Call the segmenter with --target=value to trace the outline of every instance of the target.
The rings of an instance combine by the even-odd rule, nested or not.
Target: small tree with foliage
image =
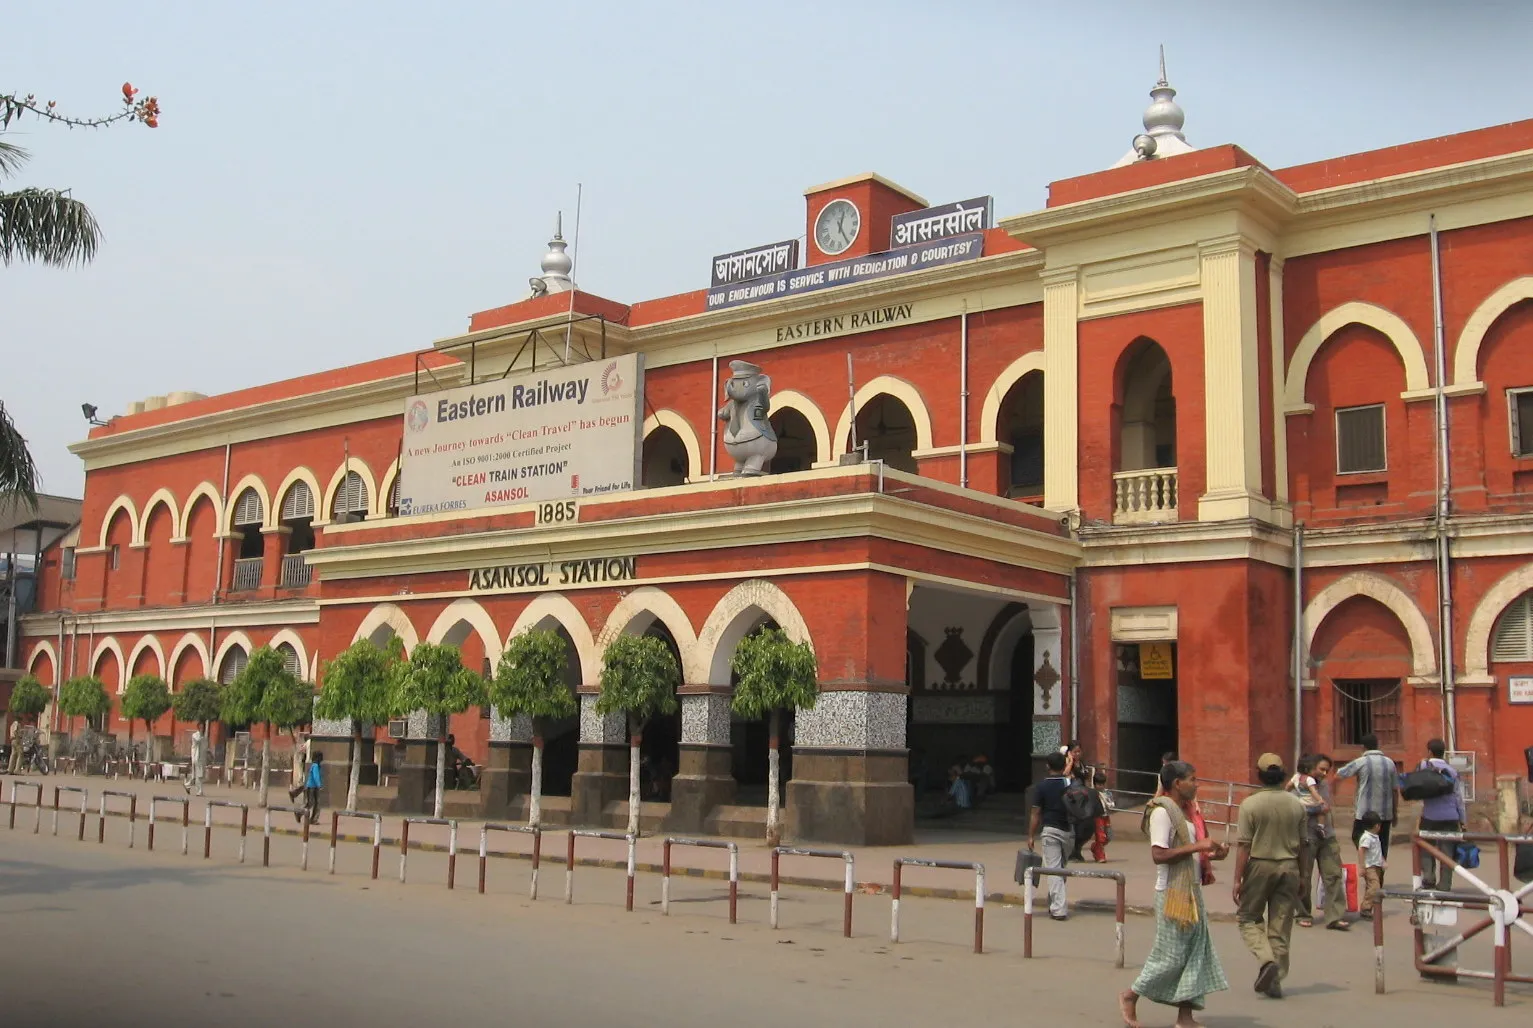
[[[22,719],[34,719],[46,709],[51,698],[47,689],[41,685],[33,675],[23,675],[13,687],[9,703],[9,713],[14,717]]]
[[[384,648],[367,639],[358,640],[338,656],[324,665],[323,682],[315,708],[315,716],[326,720],[349,720],[352,727],[352,743],[347,800],[347,809],[355,811],[359,786],[364,726],[386,722],[390,714],[390,675],[392,666],[403,659],[403,643],[397,636],[392,636]]]
[[[199,678],[186,683],[179,692],[174,694],[172,700],[172,710],[175,720],[198,725],[206,738],[210,729],[210,723],[220,719],[223,702],[223,686],[216,681],[206,678]]]
[[[769,720],[767,836],[769,840],[779,838],[780,736],[782,711],[814,707],[818,695],[817,664],[812,645],[793,642],[781,629],[769,628],[746,636],[736,649],[731,666],[737,678],[731,705],[734,712],[744,719],[754,720],[766,715]]]
[[[390,687],[390,706],[394,714],[403,715],[419,710],[436,719],[439,725],[434,816],[440,818],[443,814],[448,719],[472,706],[485,704],[485,682],[478,674],[464,667],[458,647],[445,644],[419,643],[406,660],[396,663],[392,668]]]
[[[501,657],[495,675],[488,688],[489,699],[501,717],[530,716],[532,724],[532,778],[528,824],[535,826],[540,824],[544,739],[548,720],[571,717],[578,712],[578,703],[565,681],[568,669],[567,648],[563,637],[555,630],[535,629],[513,636]]]
[[[121,714],[128,721],[130,751],[133,744],[133,723],[135,719],[144,720],[146,727],[146,763],[154,759],[153,724],[172,706],[167,683],[156,674],[137,675],[129,681],[121,700]]]
[[[680,669],[674,655],[662,639],[651,636],[620,635],[609,644],[603,654],[603,665],[600,676],[601,688],[595,710],[602,715],[618,712],[625,713],[630,740],[630,775],[628,832],[637,836],[639,829],[640,801],[640,752],[643,728],[655,715],[675,713],[677,706],[675,691],[680,681]]]
[[[266,730],[262,742],[260,807],[268,806],[268,784],[270,765],[270,739],[274,722],[273,713],[287,715],[288,699],[303,693],[304,686],[293,673],[288,670],[283,655],[269,646],[264,646],[252,652],[246,665],[229,685],[224,688],[220,719],[230,725],[264,724]],[[267,700],[268,692],[273,695],[272,701]]]
[[[111,710],[112,702],[102,682],[94,676],[82,676],[71,679],[64,684],[60,691],[59,706],[61,714],[71,718],[78,717],[86,719],[88,727],[89,721],[105,717]]]

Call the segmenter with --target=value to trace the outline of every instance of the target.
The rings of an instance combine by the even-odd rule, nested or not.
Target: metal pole
[[[574,831],[570,831],[568,838],[566,861],[566,875],[565,904],[571,904],[573,893],[573,872],[575,860],[576,838]]]
[[[853,898],[854,882],[854,858],[849,852],[845,857],[845,882],[843,928],[843,934],[845,938],[852,938],[852,931]]]
[[[670,898],[671,849],[672,845],[671,839],[667,838],[662,843],[662,897],[661,904],[663,917],[669,915]]]
[[[627,912],[632,912],[634,900],[635,874],[636,866],[636,837],[630,834],[627,839],[627,874],[625,908]]]
[[[902,861],[897,858],[893,861],[892,882],[891,924],[890,935],[891,943],[899,943],[899,918],[901,897],[902,875]]]
[[[1435,366],[1434,401],[1436,428],[1434,452],[1437,471],[1435,520],[1438,573],[1440,674],[1443,692],[1444,720],[1448,749],[1456,749],[1456,722],[1453,645],[1451,548],[1447,533],[1451,509],[1451,468],[1448,419],[1445,394],[1446,362],[1444,328],[1442,275],[1438,232],[1435,214],[1430,214],[1429,221],[1433,302]]]
[[[769,917],[770,928],[776,929],[779,925],[779,868],[780,854],[774,849],[771,856],[770,869]]]
[[[968,446],[969,384],[968,372],[969,330],[967,306],[965,302],[961,315],[960,348],[960,404],[959,475],[961,488],[969,488],[968,464]]]
[[[855,453],[857,449],[857,431],[855,423],[857,414],[855,399],[855,384],[853,366],[853,359],[850,351],[846,353],[848,384],[849,406],[850,440],[849,452]],[[836,441],[832,440],[832,447]]]
[[[1302,695],[1304,644],[1303,617],[1303,522],[1296,522],[1293,529],[1293,560],[1294,564],[1293,607],[1294,626],[1292,662],[1293,686],[1293,742],[1294,765],[1296,768],[1302,756]]]
[[[530,899],[535,901],[538,897],[538,883],[541,847],[541,838],[542,834],[540,829],[535,829],[533,836],[532,868],[530,882]]]
[[[730,878],[729,895],[729,921],[732,925],[737,923],[738,882],[739,878],[739,860],[738,845],[731,843],[729,849],[729,874]]]
[[[1024,872],[1024,958],[1031,958],[1033,954],[1033,913],[1036,885],[1035,868],[1030,866]]]
[[[401,824],[399,879],[402,884],[406,881],[406,873],[408,849],[409,820],[405,819]]]
[[[479,850],[478,891],[482,896],[485,892],[487,857],[487,848],[488,826],[482,826],[481,830]]]
[[[331,827],[329,844],[328,865],[328,874],[335,875],[336,855],[339,815],[339,811],[332,811]]]
[[[456,820],[450,822],[448,874],[447,885],[449,890],[455,889],[455,877],[457,853],[457,840],[458,826]]]
[[[974,953],[983,954],[985,891],[985,873],[982,866],[978,866],[976,869]]]

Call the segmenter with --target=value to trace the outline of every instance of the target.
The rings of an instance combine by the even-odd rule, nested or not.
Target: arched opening
[[[673,429],[662,425],[651,431],[644,439],[642,461],[642,487],[655,488],[685,484],[687,480],[689,463],[687,449],[680,435]]]
[[[331,514],[332,520],[338,523],[346,523],[364,520],[368,514],[367,488],[364,480],[358,472],[348,470],[337,489],[332,503]]]
[[[213,502],[205,495],[195,500],[186,520],[186,577],[184,581],[184,597],[187,604],[209,603],[217,588],[218,518]]]
[[[887,393],[879,393],[862,406],[855,420],[855,436],[859,446],[866,444],[868,460],[881,460],[889,467],[914,474],[919,470],[913,454],[917,444],[916,424],[911,411],[901,400]]]
[[[1533,591],[1523,594],[1506,607],[1500,616],[1492,637],[1490,660],[1496,663],[1522,663],[1533,662]]]
[[[732,774],[739,788],[736,801],[737,805],[768,806],[770,720],[768,715],[748,721],[731,714]],[[792,776],[792,749],[795,722],[794,711],[784,710],[780,719],[779,760],[779,806],[785,802],[787,784]],[[754,625],[741,636],[740,643],[767,630],[780,628],[777,621],[755,610]],[[738,676],[731,667],[729,683],[732,689],[738,684]]]
[[[770,415],[769,422],[777,435],[778,449],[770,463],[769,474],[791,473],[810,469],[816,461],[818,453],[818,443],[813,428],[806,417],[795,408],[783,408]]]
[[[218,681],[224,685],[231,685],[248,664],[249,654],[242,646],[235,644],[225,653],[218,670]]]
[[[1376,735],[1383,750],[1401,750],[1406,737],[1404,721],[1410,709],[1403,688],[1413,669],[1413,653],[1409,633],[1395,613],[1373,597],[1358,595],[1343,601],[1325,616],[1311,640],[1309,665],[1318,687],[1316,708],[1311,711],[1313,737],[1323,742],[1329,741],[1328,752],[1358,752],[1366,735]]]
[[[264,510],[260,494],[251,486],[243,491],[236,500],[231,525],[236,541],[236,557],[233,570],[232,591],[247,591],[259,588],[263,571],[264,541],[261,529],[264,519]]]
[[[180,602],[182,589],[180,578],[184,568],[179,552],[174,552],[171,543],[175,530],[174,518],[167,504],[159,503],[151,511],[143,533],[148,547],[146,555],[144,597],[145,605],[162,606]]]
[[[315,512],[315,502],[313,490],[307,483],[300,480],[293,483],[281,501],[280,514],[280,525],[286,532],[283,563],[279,583],[284,588],[300,588],[310,584],[311,570],[301,555],[315,546],[313,523]]]
[[[122,607],[128,605],[129,594],[137,592],[124,569],[133,539],[132,519],[126,510],[119,509],[113,516],[106,533],[106,546],[105,575],[103,583],[104,593],[109,607]]]
[[[1019,499],[1042,500],[1044,480],[1044,389],[1043,372],[1035,371],[1025,375],[1011,386],[1002,402],[997,421],[996,440],[1013,447],[1008,461],[1002,461],[1008,473],[1005,480],[1005,496]]]
[[[99,655],[92,673],[102,684],[109,697],[116,697],[124,685],[123,670],[115,652],[105,648]],[[88,719],[88,728],[98,733],[105,733],[110,720],[115,718],[116,699],[113,699],[113,712]]]
[[[276,651],[282,659],[285,671],[297,677],[302,678],[303,674],[302,660],[296,649],[291,643],[283,642],[276,647]]]
[[[578,712],[568,718],[547,720],[544,725],[543,771],[542,792],[544,796],[570,797],[572,790],[573,777],[578,768],[580,719]],[[582,668],[580,654],[570,633],[556,617],[548,616],[532,627],[536,630],[550,630],[556,633],[564,644],[566,663],[564,682],[572,694],[577,693],[582,682]]]
[[[680,702],[674,714],[657,714],[644,726],[640,752],[641,764],[641,799],[669,803],[671,796],[671,783],[679,768],[681,731]],[[680,649],[673,635],[663,622],[656,617],[641,635],[660,639],[670,651],[678,669],[684,667]]]
[[[447,731],[453,738],[453,744],[476,764],[483,765],[487,757],[489,737],[488,708],[471,708],[449,717]],[[458,649],[463,667],[487,677],[493,674],[493,661],[498,654],[489,653],[484,639],[468,619],[459,619],[441,637],[441,643]],[[455,782],[449,768],[448,789],[455,788]]]
[[[187,645],[174,657],[174,664],[170,670],[169,685],[173,693],[183,691],[189,683],[204,676],[206,672],[201,655],[195,646]],[[191,723],[179,724],[173,722],[177,749],[182,752],[186,751],[186,738],[200,726]],[[210,753],[215,741],[210,737],[208,743]],[[210,734],[217,732],[215,721]]]
[[[1164,350],[1153,340],[1141,339],[1126,357],[1121,378],[1121,408],[1118,471],[1176,467],[1176,404],[1173,388],[1171,364]]]

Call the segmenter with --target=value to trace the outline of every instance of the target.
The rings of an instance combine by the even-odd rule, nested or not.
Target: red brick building
[[[727,830],[764,781],[763,728],[730,718],[730,656],[743,635],[769,621],[815,646],[823,691],[819,705],[796,716],[787,799],[791,834],[849,841],[895,841],[910,834],[914,791],[973,753],[989,754],[1004,789],[1025,787],[1038,757],[1073,735],[1102,763],[1153,768],[1162,749],[1180,749],[1208,777],[1247,780],[1256,753],[1324,750],[1346,758],[1370,730],[1402,761],[1436,735],[1473,756],[1482,793],[1497,773],[1522,773],[1533,729],[1533,206],[1533,121],[1273,171],[1235,145],[1191,149],[1168,90],[1159,89],[1136,152],[1110,170],[1052,183],[1046,207],[960,234],[921,198],[873,174],[808,189],[803,268],[629,306],[571,288],[559,242],[534,297],[471,316],[468,331],[415,353],[214,397],[178,393],[137,406],[74,447],[88,472],[79,537],[48,553],[39,612],[25,620],[25,663],[45,684],[94,673],[114,692],[134,673],[230,678],[254,646],[279,645],[305,677],[359,637],[455,642],[472,668],[493,663],[510,634],[538,625],[565,633],[583,716],[551,733],[549,785],[577,820],[612,816],[627,797],[622,725],[592,709],[603,644],[619,633],[658,633],[674,647],[684,672],[680,716],[647,732],[647,756],[678,771],[656,813],[678,828]],[[644,355],[642,489],[580,498],[575,522],[540,523],[535,503],[398,517],[402,408],[410,395],[559,367],[572,361]],[[778,450],[766,476],[734,479],[715,416],[730,360],[752,361],[769,373]],[[526,726],[470,711],[452,722],[460,745],[491,768],[477,804],[501,812],[525,802]],[[632,557],[621,581],[486,588],[474,569]],[[891,222],[930,223],[927,242],[902,247]],[[424,802],[406,775],[389,803]],[[424,742],[405,763],[425,766]]]

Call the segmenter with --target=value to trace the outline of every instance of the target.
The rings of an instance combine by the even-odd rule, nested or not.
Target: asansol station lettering
[[[528,589],[628,581],[636,580],[636,557],[600,557],[566,561],[513,564],[471,569],[469,573],[468,588],[472,590],[505,592]]]

